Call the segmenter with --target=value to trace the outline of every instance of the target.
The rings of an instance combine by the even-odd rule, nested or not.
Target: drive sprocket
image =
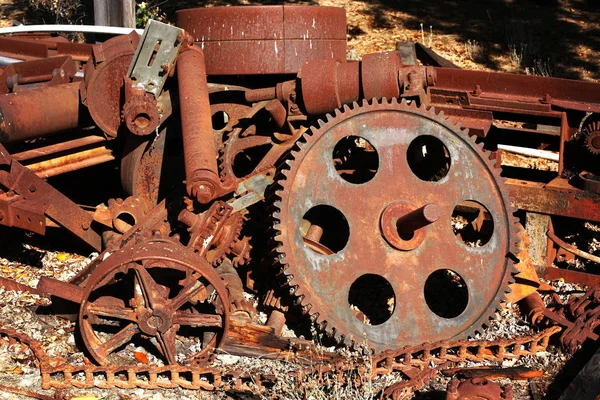
[[[509,254],[515,253],[517,224],[502,178],[485,153],[461,128],[430,109],[394,100],[345,106],[314,127],[300,139],[282,168],[274,196],[274,226],[277,262],[281,266],[298,301],[319,327],[340,341],[366,343],[376,350],[470,336],[487,324],[504,301],[515,270]],[[360,306],[371,302],[379,308],[367,314]],[[472,233],[487,232],[479,239],[472,239]],[[466,210],[475,217],[464,219],[461,212]],[[456,232],[467,224],[471,230]],[[351,151],[342,151],[350,143]]]

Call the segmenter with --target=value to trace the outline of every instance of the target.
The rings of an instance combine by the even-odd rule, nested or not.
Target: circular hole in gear
[[[424,294],[426,302],[431,311],[437,315],[444,318],[455,318],[462,314],[466,308],[468,303],[468,290],[466,284],[460,275],[453,271],[448,269],[441,269],[432,273],[426,281],[424,289]]]
[[[447,148],[441,140],[433,136],[427,135],[421,135],[414,139],[409,146],[407,150],[407,158],[408,164],[413,173],[421,180],[436,182],[444,178],[449,172],[451,162],[450,158],[450,154]]]
[[[376,175],[379,165],[379,158],[376,149],[365,139],[359,136],[346,136],[337,142],[333,151],[333,160],[336,170],[341,177],[348,182],[355,184],[361,184],[369,181]]]
[[[454,233],[463,243],[469,247],[480,247],[488,243],[492,236],[494,231],[494,224],[492,215],[486,207],[480,203],[472,200],[468,200],[460,203],[454,208],[451,219],[452,227]]]
[[[214,130],[220,130],[224,129],[227,125],[229,121],[229,115],[224,111],[216,111],[212,116],[212,125]]]
[[[311,248],[312,250],[325,255],[339,252],[345,247],[348,241],[350,233],[348,222],[342,212],[334,207],[327,205],[319,205],[310,209],[303,217],[300,227],[300,231],[307,247]]]
[[[384,323],[390,318],[394,311],[395,307],[395,294],[391,285],[386,279],[379,275],[373,274],[365,274],[360,277],[351,285],[348,297],[348,302],[351,310],[357,319],[366,324],[375,326]]]

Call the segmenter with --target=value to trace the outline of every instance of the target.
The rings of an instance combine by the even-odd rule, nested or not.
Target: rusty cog
[[[365,343],[376,350],[469,336],[481,331],[502,305],[516,271],[508,254],[515,254],[518,226],[502,179],[486,153],[463,130],[432,110],[394,100],[358,104],[338,110],[300,139],[282,168],[275,193],[274,227],[277,259],[299,303],[321,329],[342,343]],[[455,232],[462,222],[472,229]],[[486,233],[473,240],[473,233]]]
[[[589,124],[584,128],[584,132],[585,144],[587,148],[591,153],[596,155],[600,153],[600,121],[596,121]]]

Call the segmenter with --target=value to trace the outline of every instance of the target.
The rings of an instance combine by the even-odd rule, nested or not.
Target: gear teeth
[[[312,126],[298,141],[301,145],[294,146],[282,168],[275,185],[274,205],[278,211],[274,217],[273,228],[277,233],[274,237],[278,265],[289,286],[289,293],[296,298],[296,302],[309,317],[319,331],[341,344],[348,345],[357,343],[352,335],[345,335],[330,323],[327,315],[320,313],[313,296],[312,292],[304,293],[296,283],[296,279],[292,272],[297,272],[290,266],[285,254],[289,253],[288,244],[285,240],[289,240],[287,232],[282,232],[281,220],[282,200],[285,196],[287,188],[292,184],[288,180],[295,161],[301,161],[303,156],[298,153],[310,147],[314,141],[327,131],[329,126],[336,123],[339,118],[348,118],[348,114],[360,112],[363,107],[369,110],[385,109],[390,106],[401,111],[419,113],[447,128],[459,133],[466,143],[479,153],[482,161],[489,169],[496,179],[506,208],[509,238],[515,237],[517,229],[514,220],[510,219],[515,210],[510,204],[507,190],[505,185],[506,179],[500,176],[500,171],[492,160],[493,154],[483,148],[483,143],[477,143],[477,137],[469,134],[469,129],[463,127],[455,121],[454,117],[447,115],[442,111],[436,112],[434,107],[419,106],[415,101],[408,101],[396,98],[388,99],[384,98],[379,100],[375,99],[368,100],[364,99],[359,103],[346,104],[341,108],[325,116],[317,121],[317,127]],[[499,286],[494,302],[486,311],[482,313],[474,324],[455,338],[470,336],[483,332],[502,305],[506,303],[507,295],[511,290],[508,283],[514,282],[514,277],[518,272],[512,261],[507,259],[503,281]],[[510,252],[515,254],[519,238],[513,244],[511,239],[508,245]]]

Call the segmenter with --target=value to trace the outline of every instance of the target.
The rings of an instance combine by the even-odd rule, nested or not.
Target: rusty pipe
[[[79,83],[70,83],[54,86],[49,86],[33,90],[7,94],[0,96],[0,143],[12,143],[47,136],[77,128],[79,123]]]
[[[74,153],[31,164],[25,166],[39,176],[44,179],[91,166],[115,160],[115,156],[113,155],[113,151],[105,146],[84,150]]]
[[[204,57],[203,52],[196,47],[192,47],[180,54],[177,63],[177,69],[182,132],[186,178],[186,187],[188,195],[204,204],[209,202],[215,197],[219,182],[219,178],[216,158],[217,150],[213,132]]]

